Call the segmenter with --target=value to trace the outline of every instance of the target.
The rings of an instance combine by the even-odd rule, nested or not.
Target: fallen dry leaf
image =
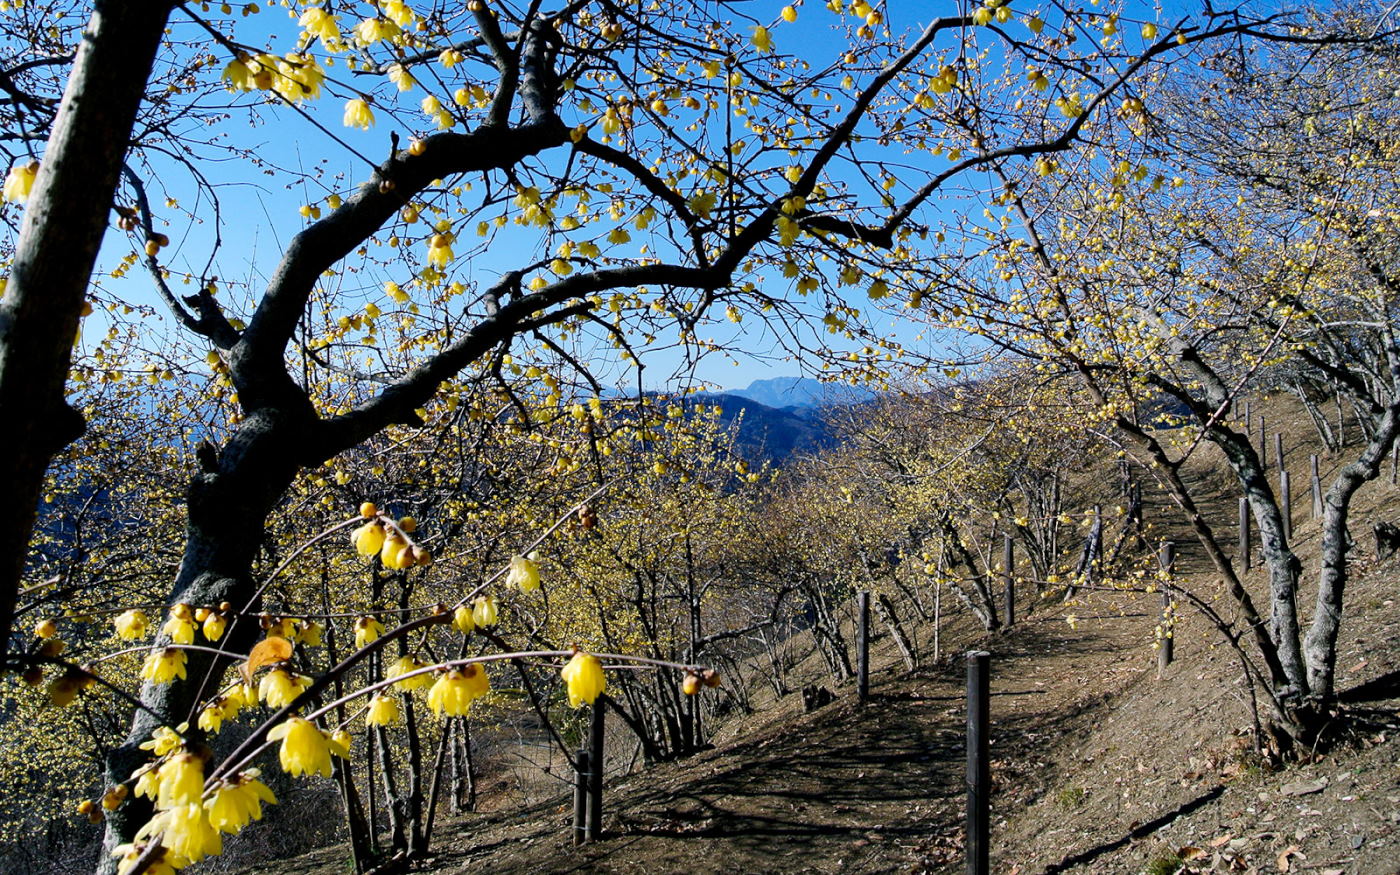
[[[1289,872],[1291,868],[1290,862],[1291,858],[1296,856],[1299,859],[1306,859],[1297,845],[1291,845],[1278,855],[1277,862],[1277,867],[1280,872]]]
[[[262,666],[288,659],[292,656],[293,650],[292,644],[288,640],[278,637],[269,637],[259,642],[252,649],[247,660],[240,668],[245,681],[251,684],[254,673]]]

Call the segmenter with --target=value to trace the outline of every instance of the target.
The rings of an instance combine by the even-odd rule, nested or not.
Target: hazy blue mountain
[[[707,403],[719,405],[724,410],[720,420],[727,425],[740,418],[737,440],[742,454],[755,461],[769,460],[780,464],[794,453],[823,448],[831,443],[831,434],[813,407],[776,408],[733,393],[703,395]]]
[[[755,380],[745,389],[724,390],[724,394],[746,399],[773,408],[814,408],[824,406],[861,403],[875,397],[872,392],[842,384],[827,384],[811,378],[792,376]]]

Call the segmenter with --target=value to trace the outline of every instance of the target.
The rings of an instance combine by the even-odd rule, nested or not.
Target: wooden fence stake
[[[857,698],[860,703],[865,703],[868,697],[869,685],[869,622],[870,606],[869,591],[861,591],[857,596],[858,617],[857,640]]]
[[[600,694],[591,707],[590,721],[587,820],[587,841],[597,841],[601,835],[604,760],[605,714],[606,697]]]
[[[1267,469],[1269,464],[1268,457],[1267,443],[1266,420],[1265,416],[1261,414],[1258,418],[1259,450],[1258,450],[1261,467]]]
[[[1238,550],[1239,556],[1238,561],[1242,571],[1248,571],[1251,566],[1251,553],[1249,507],[1248,498],[1242,497],[1239,500],[1239,539]]]
[[[1282,470],[1286,467],[1285,463],[1284,446],[1284,438],[1282,432],[1274,432],[1274,445],[1275,461],[1278,467]]]
[[[989,763],[989,668],[990,654],[985,651],[971,651],[966,654],[967,686],[967,776],[966,875],[989,875],[990,768]]]
[[[1004,596],[1006,626],[1011,627],[1015,622],[1014,552],[1014,541],[1009,533],[1004,535],[1003,560]]]
[[[1164,630],[1162,637],[1158,641],[1158,679],[1162,678],[1166,669],[1173,661],[1174,631],[1174,622],[1170,589],[1170,580],[1174,572],[1175,552],[1174,541],[1165,541],[1159,550],[1159,564],[1167,579],[1161,588],[1163,614],[1162,619]]]
[[[1280,486],[1281,509],[1283,520],[1284,535],[1285,539],[1291,539],[1292,535],[1291,481],[1289,473],[1285,470],[1280,470],[1279,482]]]
[[[1313,453],[1310,457],[1313,518],[1320,518],[1323,514],[1323,505],[1321,484],[1320,480],[1318,456]]]
[[[581,748],[576,752],[573,810],[573,844],[577,847],[586,841],[587,804],[590,778],[589,759],[589,752],[587,748]]]
[[[934,652],[933,660],[936,664],[941,658],[941,581],[935,583],[934,626],[933,648]]]

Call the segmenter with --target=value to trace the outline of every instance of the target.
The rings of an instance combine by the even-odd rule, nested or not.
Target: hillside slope
[[[1178,660],[1158,679],[1151,642],[1159,596],[1089,591],[1072,606],[1041,602],[1013,630],[974,636],[964,614],[942,629],[947,655],[937,663],[908,673],[887,636],[876,638],[871,702],[861,708],[847,686],[833,704],[804,715],[797,693],[725,726],[711,752],[608,782],[604,841],[576,849],[570,845],[568,801],[444,822],[434,843],[440,854],[425,870],[437,873],[641,872],[962,872],[963,795],[963,650],[977,646],[993,653],[993,873],[1315,872],[1336,875],[1400,874],[1400,681],[1400,557],[1379,562],[1364,542],[1356,548],[1339,659],[1341,698],[1357,722],[1338,746],[1277,771],[1251,752],[1249,701],[1236,656],[1196,617],[1185,613],[1176,632]],[[1189,465],[1193,483],[1215,491],[1206,507],[1224,533],[1233,525],[1233,493],[1218,460],[1203,448]],[[1400,518],[1396,488],[1383,479],[1362,489],[1353,526],[1359,537],[1374,520]],[[345,872],[345,850],[328,849],[281,865],[279,872],[321,875]],[[1148,494],[1150,537],[1184,538],[1184,527],[1160,494]],[[1315,557],[1317,533],[1305,506],[1296,512],[1295,542],[1306,567]],[[1183,539],[1181,575],[1199,589],[1212,586],[1211,572]],[[1292,429],[1289,466],[1300,471],[1311,449],[1304,432]],[[1269,407],[1271,421],[1289,421],[1286,408]],[[916,626],[915,639],[926,644],[931,630]]]

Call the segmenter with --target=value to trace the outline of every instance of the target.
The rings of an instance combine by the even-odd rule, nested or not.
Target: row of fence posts
[[[968,875],[985,875],[989,872],[990,776],[989,743],[990,653],[981,650],[967,652],[967,714],[966,718],[967,776],[966,846]],[[601,838],[605,716],[606,696],[599,696],[590,708],[590,723],[587,743],[576,751],[573,816],[573,843],[577,846]],[[856,695],[862,705],[869,699],[870,592],[857,593],[857,666]],[[1008,534],[1004,539],[1003,564],[1005,626],[1015,623],[1014,542]],[[1169,586],[1164,583],[1162,590],[1163,615],[1167,630],[1160,640],[1158,655],[1159,678],[1173,659],[1173,639],[1171,633],[1172,602]],[[1169,580],[1175,566],[1175,543],[1167,541],[1160,547],[1159,563]]]

